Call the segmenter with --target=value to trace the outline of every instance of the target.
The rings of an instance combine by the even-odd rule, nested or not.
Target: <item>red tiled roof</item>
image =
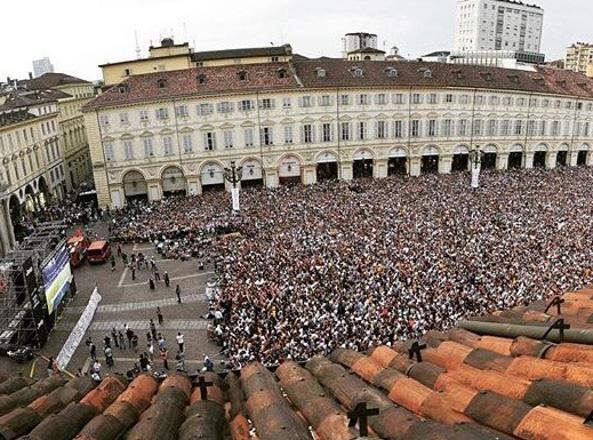
[[[239,66],[207,67],[131,76],[120,87],[116,86],[112,87],[84,106],[82,111],[88,111],[103,107],[137,103],[156,100],[166,100],[193,96],[245,92],[255,92],[261,90],[286,89],[297,88],[299,84],[290,73],[288,64],[282,63]],[[283,69],[288,73],[284,78],[280,78],[278,74],[279,69]],[[246,80],[240,80],[239,72],[244,72],[248,75]],[[205,82],[201,85],[197,79],[203,74]]]
[[[292,49],[290,45],[285,45],[283,46],[273,46],[253,48],[244,48],[206,51],[196,52],[191,55],[193,61],[200,61],[217,60],[235,58],[264,57],[281,56],[292,55]]]
[[[53,89],[42,89],[44,90],[26,91],[22,91],[22,90],[10,92],[6,97],[4,103],[0,105],[0,112],[16,109],[26,108],[37,105],[56,102],[60,99],[69,98],[71,95],[61,91]]]
[[[21,84],[25,86],[28,89],[33,90],[48,89],[64,85],[77,84],[90,84],[88,81],[62,73],[52,72],[48,72],[36,78],[28,80],[21,81]]]
[[[14,124],[36,118],[37,117],[26,109],[18,109],[10,112],[0,113],[0,128],[6,126]]]
[[[250,439],[252,434],[261,440],[293,439],[352,440],[358,438],[358,428],[349,425],[348,413],[360,403],[379,410],[379,415],[369,417],[370,434],[379,438],[415,440],[434,439],[492,440],[499,439],[583,440],[593,438],[593,425],[584,422],[593,408],[593,345],[570,342],[552,343],[520,336],[508,338],[456,328],[446,333],[430,331],[423,339],[427,346],[421,350],[421,360],[409,355],[412,341],[377,347],[364,353],[341,349],[326,357],[316,357],[303,365],[288,360],[273,370],[256,363],[249,364],[241,371],[221,375],[206,373],[206,381],[213,383],[203,401],[199,388],[184,374],[173,374],[160,383],[150,375],[140,375],[129,384],[119,376],[108,376],[97,386],[87,377],[65,381],[58,377],[35,381],[22,377],[0,378],[0,436],[10,439],[25,435],[27,439],[52,439],[107,440],[120,438],[135,439]],[[535,324],[544,330],[561,316],[581,335],[593,330],[593,323],[586,322],[593,313],[593,289],[564,294],[560,313],[541,302],[475,319],[476,323],[508,325],[494,318],[512,319],[515,326],[527,328]]]
[[[153,73],[129,77],[123,84],[127,87],[113,87],[86,105],[83,111],[89,111],[106,107],[177,98],[221,94],[253,93],[259,91],[302,89],[373,87],[400,89],[412,87],[441,88],[446,87],[508,90],[593,98],[593,80],[579,73],[543,67],[538,67],[536,72],[480,66],[400,61],[347,61],[336,59],[319,59],[289,63],[272,63],[248,65],[195,68],[177,71]],[[354,67],[362,68],[363,76],[353,76]],[[278,69],[284,69],[288,74],[282,79],[278,73]],[[388,76],[387,70],[397,69],[397,76]],[[318,68],[323,68],[327,74],[323,77],[318,76]],[[239,72],[246,72],[247,80],[239,80]],[[159,80],[166,80],[166,87],[159,87]],[[206,81],[200,84],[197,77],[201,77]],[[430,77],[423,74],[427,70],[431,71]]]

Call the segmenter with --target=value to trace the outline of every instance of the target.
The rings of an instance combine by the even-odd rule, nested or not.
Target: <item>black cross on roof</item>
[[[425,344],[421,344],[417,341],[414,341],[408,350],[409,359],[411,359],[415,356],[417,362],[422,362],[422,358],[421,351],[427,347],[427,345]]]
[[[377,408],[367,409],[367,402],[361,402],[356,405],[353,411],[348,412],[348,416],[350,420],[349,427],[354,427],[358,421],[359,427],[359,431],[360,437],[364,437],[368,436],[368,416],[374,416],[379,414],[379,409]]]
[[[565,324],[564,318],[559,318],[548,328],[542,337],[543,340],[545,340],[552,330],[557,329],[559,330],[559,341],[561,344],[564,340],[564,330],[570,329],[570,324]]]
[[[561,316],[561,304],[565,303],[565,300],[563,299],[559,296],[555,296],[547,306],[544,312],[544,313],[548,313],[549,309],[555,306],[557,307],[557,314]]]
[[[207,400],[208,394],[208,387],[212,386],[214,382],[210,381],[206,381],[205,377],[201,375],[198,378],[198,387],[200,388],[200,392],[201,400]]]

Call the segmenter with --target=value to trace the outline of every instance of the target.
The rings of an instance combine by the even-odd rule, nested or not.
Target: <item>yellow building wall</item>
[[[60,144],[66,170],[66,178],[67,190],[69,191],[78,186],[81,182],[86,181],[91,177],[91,170],[90,161],[82,160],[88,151],[88,141],[84,123],[84,117],[80,109],[94,97],[94,88],[92,84],[88,83],[82,83],[55,87],[73,97],[58,101],[60,136]]]
[[[153,57],[178,56],[176,55],[186,55],[191,51],[187,45],[179,45],[181,46],[161,47],[150,47],[150,56]]]
[[[95,186],[97,193],[98,203],[100,207],[104,207],[112,205],[108,186],[106,164],[104,158],[101,136],[96,112],[85,113],[85,124],[88,136]]]
[[[239,65],[256,64],[267,63],[271,62],[270,57],[249,57],[247,58],[232,58],[216,60],[207,60],[199,63],[205,67],[215,67],[233,65]],[[291,60],[291,56],[282,56],[278,58],[278,62],[287,62]]]
[[[191,59],[189,55],[181,55],[176,57],[166,58],[150,58],[122,63],[102,66],[103,75],[103,79],[106,86],[118,84],[127,78],[126,69],[128,69],[131,75],[136,75],[149,73],[153,73],[159,71],[173,71],[186,69],[192,67]]]

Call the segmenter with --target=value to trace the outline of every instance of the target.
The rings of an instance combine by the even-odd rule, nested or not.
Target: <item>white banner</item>
[[[231,189],[232,199],[232,203],[233,209],[234,211],[238,211],[240,210],[239,193],[239,188],[233,188]]]
[[[479,183],[480,169],[479,167],[472,167],[472,176],[471,187],[473,188],[477,188],[479,187]]]
[[[219,292],[219,287],[217,282],[213,281],[208,281],[205,291],[206,296],[209,301],[213,301],[216,297]]]
[[[74,353],[80,344],[93,318],[99,304],[102,299],[97,288],[95,288],[86,307],[57,357],[56,362],[60,369],[64,369],[70,361]]]

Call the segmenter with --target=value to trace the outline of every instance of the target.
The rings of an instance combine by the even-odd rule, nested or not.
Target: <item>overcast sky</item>
[[[456,0],[221,0],[215,1],[193,0],[106,0],[96,1],[64,0],[30,0],[23,3],[11,1],[4,6],[0,28],[0,79],[25,77],[32,68],[32,59],[49,56],[58,71],[93,80],[101,78],[97,64],[135,58],[135,29],[138,34],[143,57],[147,55],[147,48],[152,40],[156,44],[161,37],[173,35],[176,41],[184,40],[186,28],[189,43],[199,50],[262,46],[285,43],[291,43],[295,52],[310,56],[339,56],[343,33],[362,31],[378,34],[381,47],[386,43],[386,49],[396,44],[404,56],[416,57],[435,50],[450,50],[453,45]],[[562,57],[566,46],[576,41],[593,41],[593,2],[589,0],[535,0],[545,11],[542,51],[551,59]]]

